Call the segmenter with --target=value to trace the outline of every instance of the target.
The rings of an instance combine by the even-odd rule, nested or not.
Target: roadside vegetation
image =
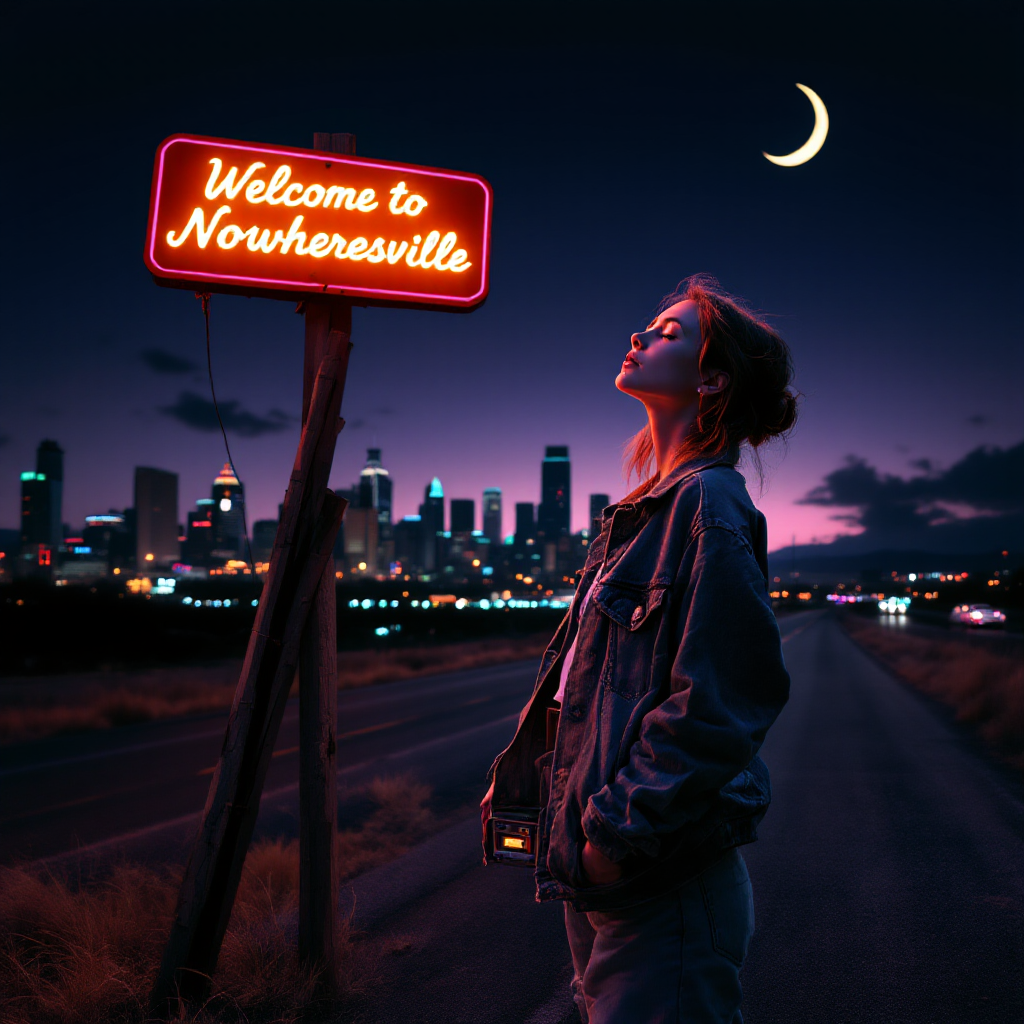
[[[242,662],[234,659],[210,665],[6,678],[0,678],[0,743],[4,743],[226,709],[230,707]],[[482,667],[522,659],[539,658],[551,636],[546,632],[517,638],[507,637],[389,649],[339,651],[339,690],[385,682]]]
[[[1005,650],[995,644],[983,646],[955,634],[930,636],[888,628],[875,621],[846,612],[841,617],[842,624],[857,643],[908,683],[952,708],[958,720],[974,728],[995,756],[1015,768],[1024,771],[1024,665],[1019,644],[1008,641]]]
[[[160,869],[122,862],[100,880],[77,885],[73,877],[56,876],[33,867],[0,868],[0,1019],[6,1024],[142,1024],[146,1017],[147,1000],[169,932],[182,872],[180,867]],[[315,978],[298,963],[296,931],[299,874],[298,841],[263,840],[251,848],[212,985],[212,997],[199,1013],[180,1018],[182,1024],[278,1024],[316,1019],[329,1009],[314,1001]],[[376,779],[367,787],[375,808],[362,827],[338,833],[338,862],[343,882],[400,856],[438,825],[429,806],[430,789],[407,775]],[[404,950],[402,944],[369,941],[344,920],[339,921],[337,951],[341,1002],[373,985],[381,959]]]

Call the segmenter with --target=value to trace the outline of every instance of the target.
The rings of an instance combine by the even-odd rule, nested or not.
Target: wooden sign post
[[[335,847],[337,808],[336,734],[337,722],[337,693],[336,582],[333,558],[324,570],[302,639],[299,682],[299,841],[300,863],[298,951],[301,964],[318,973],[320,992],[327,997],[336,994],[337,984],[335,941],[338,899]],[[307,418],[317,370],[327,355],[332,330],[349,337],[351,330],[351,305],[338,303],[328,304],[309,301],[300,305],[306,319],[303,384],[303,423]],[[316,133],[314,149],[355,154],[355,135]]]
[[[145,260],[160,285],[299,300],[305,319],[302,433],[255,622],[199,828],[186,869],[170,934],[150,1000],[151,1016],[178,1016],[183,1004],[199,1004],[208,993],[258,814],[260,799],[295,672],[300,680],[300,852],[299,957],[320,979],[322,993],[336,989],[335,926],[337,909],[336,814],[337,637],[333,548],[346,503],[328,489],[351,346],[352,303],[466,311],[483,303],[488,287],[491,191],[480,176],[356,158],[353,135],[317,133],[313,152],[189,136],[172,136],[157,150]]]

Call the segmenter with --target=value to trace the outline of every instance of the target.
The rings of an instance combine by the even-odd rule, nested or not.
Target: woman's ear
[[[722,391],[728,386],[730,379],[728,374],[722,371],[714,371],[704,380],[698,390],[701,394],[706,395],[716,394]]]

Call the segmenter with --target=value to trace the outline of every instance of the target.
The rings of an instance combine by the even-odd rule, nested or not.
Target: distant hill
[[[903,574],[910,572],[990,572],[998,568],[1016,569],[1024,563],[1021,550],[1011,551],[1009,557],[1002,557],[1001,549],[981,552],[939,552],[920,549],[887,549],[862,552],[837,553],[830,551],[833,545],[800,545],[777,550],[769,554],[769,567],[771,575],[785,578],[794,570],[804,577],[810,576],[841,579],[855,576],[867,582],[888,578],[893,571]]]

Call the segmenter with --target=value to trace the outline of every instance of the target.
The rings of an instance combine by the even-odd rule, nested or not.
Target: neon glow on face
[[[491,191],[479,176],[361,159],[323,152],[295,150],[176,135],[159,147],[154,175],[145,263],[158,278],[207,288],[260,293],[292,292],[358,297],[380,302],[468,309],[482,302],[488,287]]]

